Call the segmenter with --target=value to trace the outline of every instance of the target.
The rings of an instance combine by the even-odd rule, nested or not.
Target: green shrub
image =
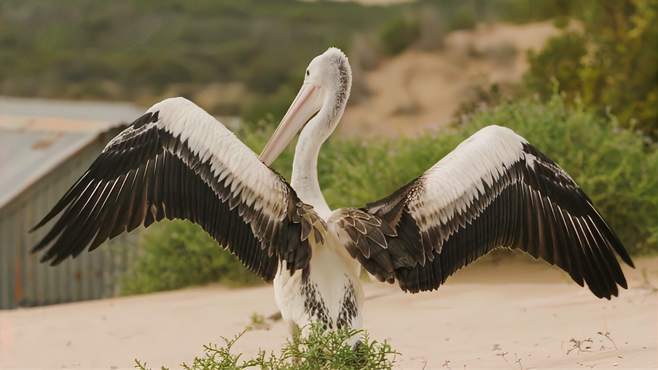
[[[490,7],[496,9],[486,9],[501,15],[499,17],[506,21],[520,23],[532,21],[538,21],[568,15],[576,5],[574,1],[568,0],[500,0],[494,3],[492,2],[487,2]]]
[[[336,331],[325,331],[320,324],[315,324],[310,327],[309,333],[306,337],[296,336],[275,353],[268,353],[262,350],[255,357],[244,359],[242,353],[233,353],[233,347],[245,331],[231,339],[221,338],[225,341],[223,345],[208,344],[204,346],[204,352],[202,356],[194,358],[191,364],[183,363],[182,368],[190,370],[237,369],[253,368],[279,370],[352,369],[392,369],[398,354],[386,341],[382,342],[371,340],[366,332],[362,330],[344,329]],[[349,341],[357,335],[362,343],[354,349]],[[145,363],[135,359],[136,367],[143,370],[149,369]]]
[[[573,13],[583,27],[582,33],[568,33],[554,38],[537,54],[530,56],[530,67],[526,79],[529,90],[549,97],[552,91],[553,79],[558,82],[560,90],[572,96],[579,96],[585,104],[603,114],[610,111],[617,116],[621,126],[638,130],[651,137],[653,141],[658,140],[658,29],[658,0],[602,0],[578,2]]]
[[[463,30],[475,28],[478,20],[476,15],[473,10],[466,7],[458,7],[454,12],[449,19],[451,29],[463,29]]]
[[[386,54],[393,55],[398,54],[406,49],[417,40],[420,34],[420,29],[418,21],[415,17],[404,17],[404,16],[393,20],[383,27],[380,34],[380,43]]]
[[[177,220],[172,222],[165,222],[154,225],[142,233],[140,243],[141,252],[138,259],[132,267],[131,271],[124,276],[121,287],[122,294],[135,294],[174,289],[192,285],[197,285],[212,282],[220,282],[232,285],[245,285],[261,282],[260,278],[246,269],[237,259],[227,251],[218,246],[214,239],[198,226],[186,221]]]
[[[561,91],[568,92],[576,92],[580,88],[581,83],[579,74],[583,67],[584,63],[584,58],[587,52],[586,47],[586,40],[584,36],[579,33],[573,32],[569,32],[565,34],[548,40],[543,49],[539,52],[530,51],[528,54],[529,70],[524,77],[525,83],[530,90],[538,93],[544,97],[550,97],[555,89],[553,81],[557,82]]]

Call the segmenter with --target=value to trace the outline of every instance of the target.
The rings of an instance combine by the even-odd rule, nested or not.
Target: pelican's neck
[[[333,119],[340,119],[325,108],[329,105],[325,104],[323,108],[306,126],[301,132],[296,146],[291,179],[291,185],[299,197],[303,202],[313,206],[315,210],[321,217],[326,219],[330,216],[331,211],[323,195],[319,184],[317,168],[318,158],[321,146],[330,135],[333,130],[334,123]]]

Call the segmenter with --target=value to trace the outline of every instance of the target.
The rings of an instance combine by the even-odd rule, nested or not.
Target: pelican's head
[[[260,158],[265,164],[270,165],[288,145],[299,131],[306,126],[313,129],[313,134],[320,136],[323,141],[334,131],[344,111],[350,92],[352,75],[348,59],[344,53],[339,49],[333,47],[312,59],[305,71],[304,81],[300,90],[272,136],[261,153]]]

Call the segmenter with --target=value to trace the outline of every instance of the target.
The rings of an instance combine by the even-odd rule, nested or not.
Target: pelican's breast
[[[338,240],[331,232],[327,231],[321,243],[311,242],[312,247],[312,256],[310,261],[308,278],[304,279],[302,271],[297,271],[292,275],[285,269],[280,268],[274,280],[275,300],[281,311],[283,318],[302,327],[311,322],[319,321],[331,328],[348,327],[357,328],[361,327],[361,309],[363,302],[363,292],[359,278],[360,266],[356,260],[352,259]]]

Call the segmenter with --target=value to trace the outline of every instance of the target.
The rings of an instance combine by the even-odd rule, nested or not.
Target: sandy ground
[[[373,283],[367,283],[366,326],[373,337],[390,341],[402,354],[398,359],[398,368],[421,369],[507,368],[512,369],[557,368],[658,368],[658,293],[654,287],[658,286],[658,257],[638,261],[639,270],[627,271],[632,287],[611,301],[598,300],[587,291],[569,282],[563,273],[542,264],[531,264],[518,257],[510,260],[477,263],[460,272],[437,292],[407,296],[394,287]],[[0,312],[0,368],[129,368],[136,357],[153,366],[167,365],[175,368],[183,361],[190,361],[208,342],[221,342],[220,336],[233,336],[249,324],[252,312],[267,316],[276,312],[270,286],[234,290],[213,286],[156,294]],[[254,354],[258,348],[273,349],[282,344],[287,336],[286,325],[281,321],[269,324],[270,328],[248,332],[237,344],[236,350]],[[592,342],[584,342],[579,351],[571,340],[584,341],[589,338]],[[641,277],[640,271],[648,272],[648,280]]]
[[[371,95],[360,99],[358,103],[348,106],[338,132],[345,136],[370,136],[374,135],[395,136],[400,134],[414,135],[443,126],[450,121],[461,104],[474,98],[477,88],[487,88],[494,83],[502,85],[519,82],[527,67],[526,51],[540,49],[546,40],[560,32],[549,21],[518,25],[504,24],[481,24],[474,30],[456,31],[446,35],[443,49],[432,51],[411,50],[385,61],[374,70],[355,77],[364,79]]]

